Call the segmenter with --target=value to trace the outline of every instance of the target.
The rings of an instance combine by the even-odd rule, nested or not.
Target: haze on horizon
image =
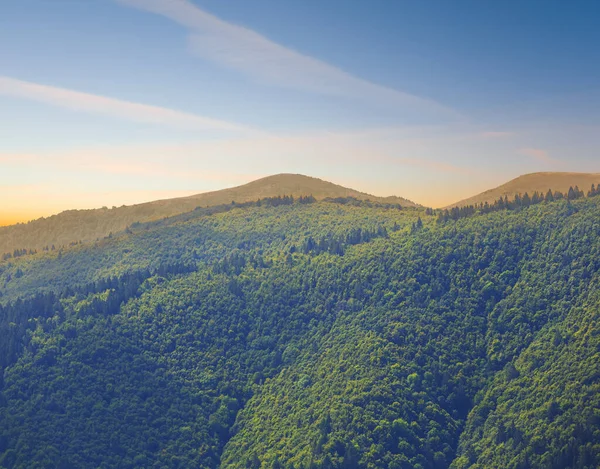
[[[482,4],[478,2],[431,2],[427,4],[320,2],[148,0],[113,0],[93,2],[27,0],[2,4],[0,15],[0,226],[71,209],[121,205],[192,194],[234,186],[275,173],[302,173],[379,196],[396,195],[438,208],[498,185],[521,174],[539,171],[600,172],[600,31],[596,25],[600,9],[596,2],[581,2],[575,7],[558,1]]]

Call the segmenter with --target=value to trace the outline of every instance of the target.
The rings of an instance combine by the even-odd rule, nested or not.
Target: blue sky
[[[3,2],[0,11],[0,196],[6,202],[0,209],[0,222],[26,219],[66,209],[118,205],[218,189],[279,172],[301,172],[380,195],[398,194],[428,205],[441,206],[525,173],[536,171],[600,171],[600,30],[597,26],[600,8],[597,2],[514,1],[492,2],[287,1],[81,0],[22,0]]]

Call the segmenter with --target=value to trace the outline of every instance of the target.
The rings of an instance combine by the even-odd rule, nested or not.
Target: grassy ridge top
[[[567,193],[570,187],[578,186],[582,190],[587,192],[592,184],[596,184],[600,183],[600,173],[553,172],[538,172],[520,176],[498,187],[491,189],[469,198],[461,200],[444,208],[456,207],[479,204],[487,202],[492,203],[500,198],[507,196],[510,200],[517,194],[523,194],[527,192],[530,196],[535,192],[546,193],[550,188],[553,192],[557,191]]]
[[[215,206],[235,202],[240,203],[254,201],[263,198],[290,195],[295,197],[311,195],[317,199],[332,197],[348,197],[394,203],[399,203],[404,206],[415,206],[416,204],[400,197],[391,197],[381,198],[315,178],[297,174],[279,174],[260,179],[241,186],[185,197],[161,200],[129,206],[118,207],[111,209],[71,210],[46,218],[42,218],[23,224],[19,224],[0,228],[0,254],[18,249],[41,249],[46,246],[56,245],[56,247],[78,241],[92,241],[123,230],[133,223],[150,221],[172,216],[191,211],[198,207]]]
[[[229,203],[233,200],[239,203],[253,201],[261,198],[274,197],[280,195],[291,195],[295,197],[311,195],[317,199],[344,197],[353,197],[358,199],[399,203],[404,206],[416,206],[416,204],[406,199],[399,197],[378,197],[349,188],[316,178],[298,174],[291,174],[283,173],[259,179],[238,187],[200,194],[184,198],[153,202],[152,204],[177,204],[189,201],[194,203],[194,207],[219,205]]]

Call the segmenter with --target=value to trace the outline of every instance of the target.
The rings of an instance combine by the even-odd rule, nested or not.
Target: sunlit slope
[[[317,199],[344,197],[353,197],[359,199],[399,203],[404,206],[415,206],[416,204],[406,199],[399,197],[378,197],[316,178],[297,174],[279,174],[259,179],[241,186],[229,189],[206,193],[184,198],[156,202],[154,204],[191,202],[193,206],[210,206],[230,203],[231,201],[242,202],[253,201],[261,198],[272,197],[280,195],[292,195],[296,197],[303,195],[311,195]]]
[[[545,193],[550,189],[554,192],[556,191],[567,193],[570,187],[578,186],[582,190],[586,192],[590,189],[591,185],[600,183],[600,173],[549,172],[539,172],[520,176],[498,187],[489,190],[469,198],[459,201],[448,206],[447,208],[486,203],[484,202],[492,203],[500,198],[507,196],[510,200],[517,194],[523,194],[527,192],[531,196],[534,192]]]
[[[59,246],[80,241],[92,241],[123,230],[133,223],[154,220],[187,212],[199,207],[215,206],[225,204],[253,201],[263,198],[283,195],[304,196],[311,195],[317,199],[351,196],[360,199],[377,200],[394,203],[399,203],[404,206],[414,206],[414,203],[399,197],[380,198],[319,179],[297,174],[279,174],[257,180],[241,186],[187,197],[162,200],[110,209],[70,210],[47,218],[43,218],[26,223],[0,228],[0,254],[20,249],[40,249],[46,246]]]
[[[0,262],[0,468],[43,467],[166,467],[218,469],[305,468],[365,469],[598,468],[600,463],[599,429],[598,318],[600,274],[600,196],[540,203],[440,222],[429,211],[344,200],[270,206],[266,201],[216,213],[202,210],[156,223],[146,224],[99,242]]]

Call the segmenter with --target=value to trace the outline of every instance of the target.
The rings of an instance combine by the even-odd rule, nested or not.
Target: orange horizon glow
[[[70,210],[91,210],[106,207],[111,208],[125,205],[129,206],[158,200],[189,196],[201,192],[193,190],[152,190],[112,191],[108,193],[90,193],[78,192],[66,193],[45,187],[37,187],[28,186],[26,191],[22,188],[0,188],[0,197],[4,199],[19,201],[8,205],[0,206],[0,227],[29,222],[42,218],[46,218]]]
[[[4,216],[0,216],[0,227],[8,226],[13,225],[20,223],[24,223],[41,217],[45,215],[36,215],[38,214],[25,218],[18,216],[10,216],[8,215]]]
[[[7,209],[0,207],[0,227],[10,226],[21,223],[27,223],[42,218],[47,218],[69,210],[90,210],[134,205],[162,200],[199,194],[210,191],[192,190],[172,190],[160,191],[142,190],[140,191],[123,191],[99,194],[81,193],[46,193],[42,195],[38,194],[28,200],[21,194],[15,193],[13,200],[21,200],[20,208],[15,204]],[[478,192],[474,191],[464,194],[458,194],[454,197],[438,197],[434,194],[419,193],[420,198],[412,198],[409,194],[405,194],[386,188],[379,188],[380,190],[372,191],[362,187],[358,189],[352,184],[344,184],[345,181],[336,181],[335,183],[380,197],[397,196],[406,198],[425,207],[441,208]],[[230,185],[221,189],[226,189],[236,186]],[[5,192],[7,188],[0,188],[0,192]],[[44,201],[40,207],[40,200]]]

